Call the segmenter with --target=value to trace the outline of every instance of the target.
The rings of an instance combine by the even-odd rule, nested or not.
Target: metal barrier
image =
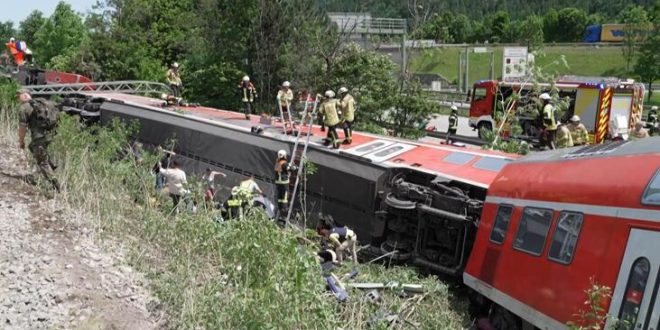
[[[130,94],[168,94],[172,92],[169,87],[163,83],[146,81],[112,81],[108,82],[98,82],[86,83],[64,84],[32,85],[23,86],[34,95],[60,95],[75,94],[89,92],[108,92]]]

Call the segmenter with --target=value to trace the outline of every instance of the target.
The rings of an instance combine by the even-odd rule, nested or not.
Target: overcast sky
[[[3,4],[0,10],[0,21],[4,22],[9,20],[14,22],[14,26],[17,27],[19,22],[29,15],[34,10],[39,10],[43,12],[46,17],[50,16],[54,10],[56,6],[61,0],[20,0],[14,1],[4,0],[0,0]],[[92,7],[96,2],[96,0],[63,0],[70,4],[75,11],[84,13]]]

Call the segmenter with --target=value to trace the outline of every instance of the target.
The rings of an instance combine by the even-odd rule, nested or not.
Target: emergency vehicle
[[[565,329],[567,322],[576,321],[578,311],[585,308],[586,291],[594,282],[612,289],[612,296],[603,307],[612,317],[628,322],[615,329],[660,329],[660,303],[658,291],[660,286],[660,137],[640,140],[616,142],[534,154],[509,164],[501,170],[489,188],[474,245],[463,276],[464,283],[503,308],[499,312],[512,313],[539,329]]]
[[[607,78],[566,76],[560,78],[553,84],[538,84],[538,88],[545,92],[556,89],[560,98],[568,97],[570,101],[569,109],[562,118],[555,118],[565,123],[572,115],[578,115],[589,132],[590,143],[600,143],[608,139],[619,137],[626,139],[629,131],[641,119],[644,91],[643,84],[632,81],[623,81],[617,78]],[[520,92],[521,97],[514,106],[514,110],[533,101],[530,96],[534,86],[530,83],[524,84],[516,82],[501,82],[493,80],[476,81],[473,87],[469,115],[469,123],[472,128],[479,130],[479,136],[483,138],[482,130],[492,130],[502,125],[503,109],[507,108],[507,99],[514,93]],[[540,133],[541,124],[538,117],[523,114],[516,111],[515,118],[523,129],[523,138],[536,139]],[[501,133],[504,137],[510,135],[509,123],[505,123]]]

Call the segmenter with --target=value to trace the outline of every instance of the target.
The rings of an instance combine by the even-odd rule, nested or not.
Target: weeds
[[[57,196],[58,202],[78,212],[75,219],[68,219],[68,225],[93,227],[99,239],[116,238],[130,246],[129,264],[147,274],[154,292],[164,304],[170,317],[170,327],[184,329],[364,329],[370,319],[384,311],[400,314],[407,321],[391,328],[412,328],[411,324],[424,329],[456,329],[467,323],[465,300],[453,298],[448,286],[431,277],[420,278],[412,269],[363,265],[356,281],[397,281],[403,283],[422,283],[426,293],[415,298],[400,297],[397,291],[382,292],[382,301],[377,305],[364,299],[365,292],[350,290],[350,299],[342,305],[327,291],[313,249],[299,244],[300,231],[281,229],[260,212],[254,212],[244,221],[232,221],[220,224],[212,220],[216,211],[201,208],[197,214],[169,215],[169,200],[156,193],[151,169],[160,156],[144,151],[139,162],[129,151],[129,137],[139,128],[115,122],[103,127],[83,128],[76,117],[63,116],[50,151],[59,164],[57,174],[64,191]],[[15,141],[16,115],[13,100],[15,87],[0,86],[0,105],[4,110],[0,119],[0,138],[2,142]],[[380,322],[375,328],[389,328],[388,323]]]

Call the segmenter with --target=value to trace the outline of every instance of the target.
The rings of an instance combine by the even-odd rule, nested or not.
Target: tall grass
[[[411,269],[362,266],[357,281],[398,281],[402,283],[422,283],[427,293],[413,298],[402,298],[396,290],[382,292],[383,300],[377,304],[364,300],[365,292],[351,291],[349,300],[342,305],[326,290],[321,271],[314,257],[314,247],[299,244],[299,231],[281,229],[258,211],[243,221],[232,221],[220,224],[212,220],[215,215],[213,210],[203,210],[196,214],[171,215],[169,198],[155,194],[151,168],[158,158],[156,154],[144,152],[140,163],[127,152],[129,138],[139,127],[116,122],[104,127],[83,128],[76,117],[63,116],[50,150],[59,165],[57,174],[64,191],[56,197],[58,202],[76,210],[74,219],[68,219],[70,225],[92,227],[100,240],[110,237],[130,246],[130,264],[147,274],[154,292],[164,304],[172,328],[185,329],[342,329],[362,329],[375,316],[386,311],[398,314],[407,321],[395,326],[374,319],[375,328],[458,329],[467,323],[465,300],[454,297],[447,285],[432,277],[421,277]],[[15,133],[16,116],[4,110],[0,122],[0,140],[7,143]],[[16,105],[10,102],[0,104],[12,109]],[[350,271],[345,267],[339,273]]]

